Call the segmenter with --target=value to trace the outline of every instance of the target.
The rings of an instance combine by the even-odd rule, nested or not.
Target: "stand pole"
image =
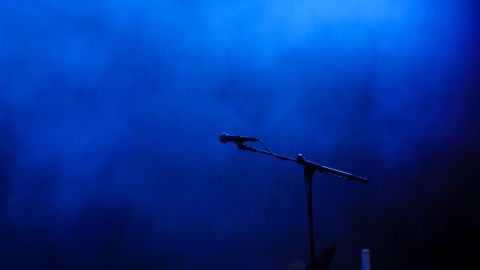
[[[308,269],[314,269],[313,267],[315,263],[316,254],[315,249],[314,227],[313,212],[312,188],[314,169],[307,166],[304,169],[305,184],[306,190],[307,207],[308,215],[309,230],[310,246],[310,263]]]

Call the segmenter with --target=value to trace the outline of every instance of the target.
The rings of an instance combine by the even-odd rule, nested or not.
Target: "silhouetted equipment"
[[[332,243],[328,246],[324,250],[319,256],[315,257],[313,264],[312,262],[308,265],[307,266],[306,270],[327,270],[329,269],[335,253],[336,249],[336,245]]]
[[[332,259],[335,251],[335,245],[331,246],[324,251],[318,258],[315,254],[314,225],[313,220],[312,186],[314,172],[316,171],[338,177],[350,181],[355,181],[367,184],[369,179],[349,173],[318,164],[307,160],[302,154],[298,154],[297,158],[293,158],[273,153],[266,147],[260,139],[253,137],[237,136],[229,135],[226,133],[222,133],[219,138],[222,143],[229,142],[235,142],[238,148],[242,150],[246,150],[271,156],[281,160],[294,162],[304,167],[304,175],[306,191],[310,242],[310,262],[306,269],[309,270],[325,270],[329,268]],[[245,142],[258,142],[262,144],[266,150],[262,150],[245,144]]]

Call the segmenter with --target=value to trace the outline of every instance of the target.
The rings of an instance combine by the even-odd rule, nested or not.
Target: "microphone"
[[[220,133],[219,139],[221,143],[233,142],[238,143],[248,142],[248,141],[252,142],[259,141],[259,139],[258,138],[242,136],[234,135],[230,135],[224,132],[221,135]]]

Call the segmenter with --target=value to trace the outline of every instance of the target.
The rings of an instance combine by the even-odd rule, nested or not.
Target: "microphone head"
[[[221,143],[226,143],[230,140],[228,140],[229,135],[226,133],[224,132],[220,134],[219,139]]]

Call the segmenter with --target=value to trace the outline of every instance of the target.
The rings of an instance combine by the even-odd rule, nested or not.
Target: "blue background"
[[[2,0],[0,10],[0,269],[289,269],[306,261],[308,242],[304,185],[300,167],[256,154],[238,151],[234,146],[217,142],[220,131],[262,138],[273,151],[293,156],[301,152],[310,160],[368,177],[372,181],[366,186],[316,174],[314,185],[315,221],[319,251],[332,241],[338,246],[332,269],[360,269],[360,248],[371,249],[373,269],[460,269],[473,259],[480,224],[478,190],[480,151],[479,138],[480,38],[478,1],[391,0],[203,1],[106,1]]]

